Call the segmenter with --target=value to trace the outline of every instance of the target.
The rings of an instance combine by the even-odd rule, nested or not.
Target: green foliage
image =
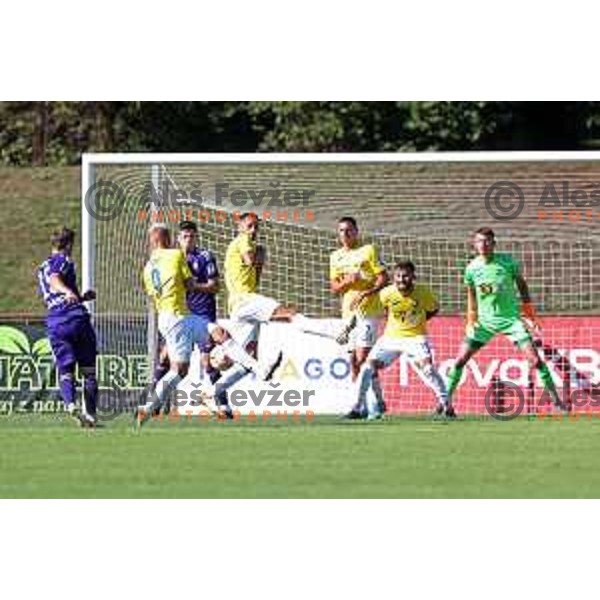
[[[50,164],[54,165],[77,164],[83,151],[243,152],[265,151],[306,152],[509,149],[582,149],[600,146],[600,102],[488,102],[468,101],[446,102],[269,101],[251,102],[0,102],[0,165]]]

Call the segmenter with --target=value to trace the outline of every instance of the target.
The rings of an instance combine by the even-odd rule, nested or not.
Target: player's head
[[[184,221],[179,224],[178,244],[185,253],[192,251],[197,244],[197,225],[192,221]]]
[[[477,254],[484,257],[492,255],[496,244],[494,231],[488,227],[481,227],[474,232],[473,237],[473,245]]]
[[[250,212],[246,212],[240,215],[239,226],[240,232],[247,234],[253,239],[256,237],[258,230],[259,226],[259,222],[258,218],[255,213]]]
[[[61,252],[67,255],[71,255],[75,238],[75,232],[71,229],[64,227],[62,229],[54,232],[51,237],[51,241],[52,251]]]
[[[409,292],[413,289],[416,277],[416,271],[414,263],[408,260],[399,262],[393,267],[393,283],[400,292]]]
[[[347,247],[352,247],[356,244],[358,237],[358,228],[356,220],[352,217],[346,216],[338,220],[338,237],[342,246]]]
[[[166,225],[162,224],[155,224],[150,227],[148,234],[150,247],[152,250],[162,248],[170,248],[171,244],[171,240],[170,233]]]

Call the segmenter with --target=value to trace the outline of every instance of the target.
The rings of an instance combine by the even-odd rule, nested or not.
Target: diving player
[[[225,282],[228,294],[228,309],[231,322],[231,334],[243,346],[257,343],[260,324],[275,321],[290,323],[301,332],[330,337],[315,321],[297,312],[295,308],[282,304],[273,298],[258,293],[258,288],[266,256],[266,249],[256,241],[260,223],[254,213],[249,212],[240,215],[238,236],[228,245],[225,260]],[[207,390],[207,395],[218,394],[232,386],[245,376],[246,372],[238,366],[229,370],[225,376],[217,382],[213,390]],[[282,361],[282,354],[280,351],[274,363],[276,369]]]

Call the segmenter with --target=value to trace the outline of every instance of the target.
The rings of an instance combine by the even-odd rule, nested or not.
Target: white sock
[[[384,402],[383,393],[380,382],[378,373],[374,371],[372,378],[371,385],[371,389],[375,400],[377,411],[381,411],[382,407],[384,407]]]
[[[290,322],[295,328],[304,333],[312,334],[335,339],[335,336],[325,327],[315,319],[309,318],[302,314],[298,313],[293,316]]]
[[[357,380],[358,394],[358,399],[356,407],[359,411],[365,404],[370,413],[372,408],[368,392],[372,389],[373,374],[374,374],[373,370],[370,366],[365,364],[361,369]]]
[[[214,386],[214,394],[217,396],[231,387],[247,375],[249,371],[239,364],[231,367],[224,375],[224,376],[217,381]]]
[[[260,376],[261,371],[260,366],[257,360],[244,350],[244,348],[233,339],[231,338],[221,344],[221,347],[227,356],[229,356],[233,361]]]
[[[169,370],[158,382],[153,394],[151,394],[147,402],[142,409],[144,412],[149,413],[161,408],[164,404],[168,396],[177,386],[182,380],[182,378],[177,371]]]
[[[439,403],[447,407],[448,401],[447,389],[443,379],[435,367],[431,365],[426,365],[421,371],[422,376],[427,384],[434,392]]]

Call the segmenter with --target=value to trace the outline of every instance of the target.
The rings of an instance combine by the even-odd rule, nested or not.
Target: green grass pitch
[[[149,423],[139,434],[133,432],[125,415],[94,432],[80,430],[65,417],[15,415],[0,418],[0,497],[199,498],[371,498],[600,497],[600,419],[581,418],[578,422],[526,419],[504,422],[489,420],[460,420],[452,423],[408,418],[394,418],[378,423],[344,422],[332,417],[317,418],[316,423],[261,423],[233,422]]]

